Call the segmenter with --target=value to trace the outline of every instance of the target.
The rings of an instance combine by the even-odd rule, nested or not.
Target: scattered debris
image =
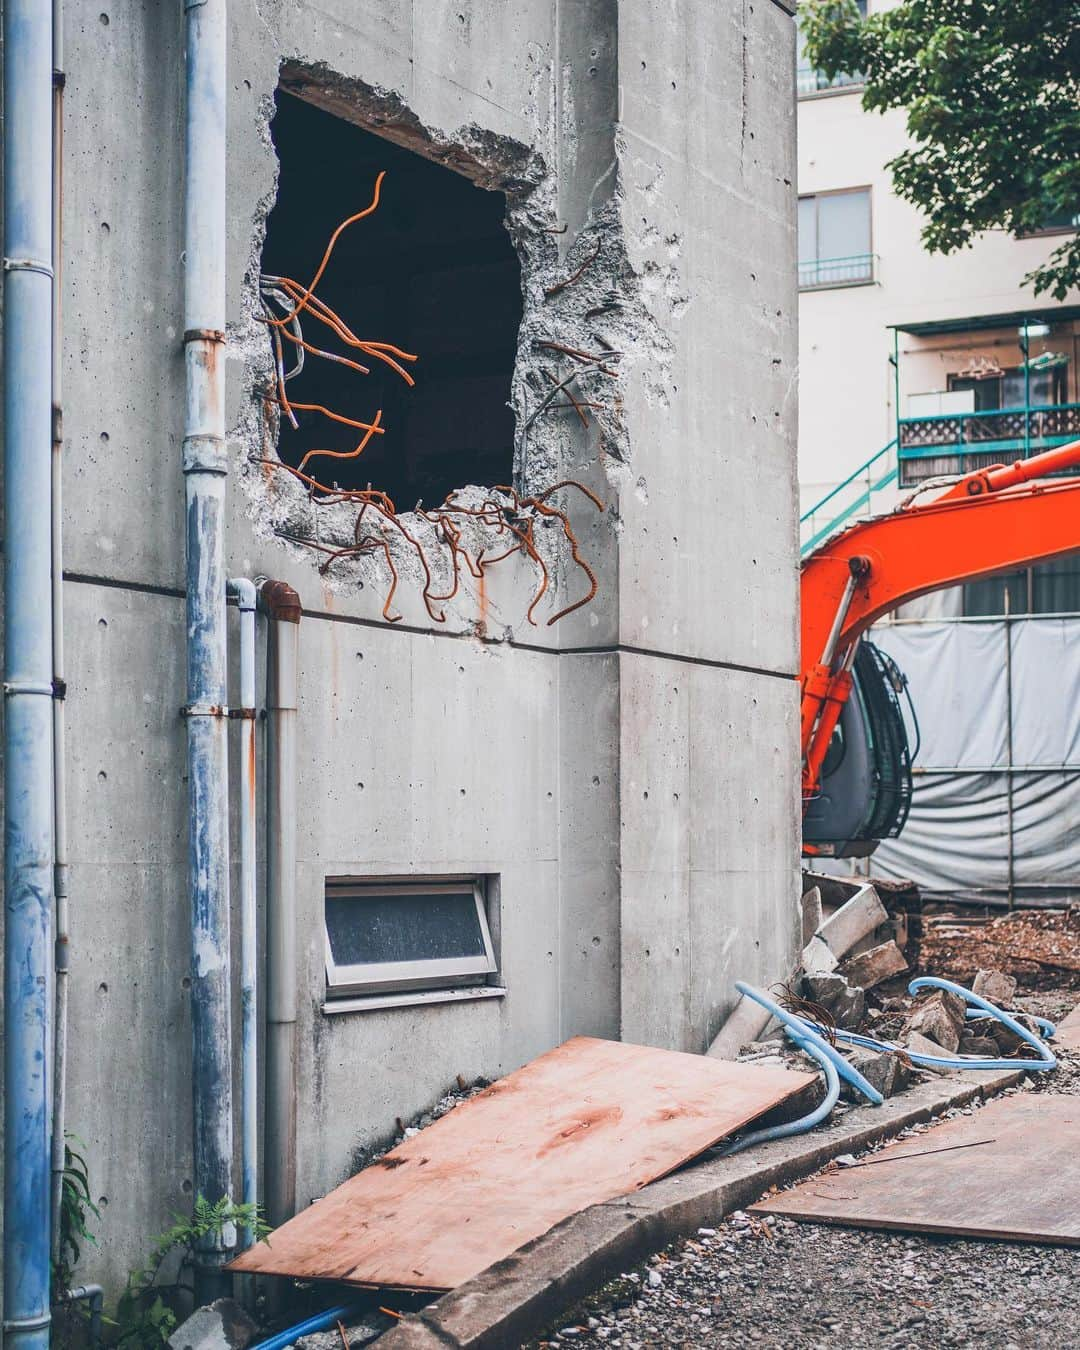
[[[970,986],[980,970],[995,971],[1014,977],[1020,986],[1031,988],[1080,988],[1080,908],[1020,910],[988,920],[968,913],[960,915],[948,913],[924,917],[922,965],[936,974]]]

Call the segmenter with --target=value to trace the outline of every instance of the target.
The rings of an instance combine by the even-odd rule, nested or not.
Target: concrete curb
[[[886,1101],[882,1106],[852,1108],[840,1120],[805,1135],[761,1145],[731,1158],[710,1160],[653,1183],[629,1195],[591,1207],[571,1217],[417,1313],[406,1317],[374,1343],[381,1350],[433,1350],[437,1346],[462,1350],[512,1350],[602,1283],[664,1245],[755,1201],[768,1189],[815,1171],[838,1154],[857,1151],[955,1107],[999,1093],[1023,1080],[1023,1069],[993,1074],[968,1072],[943,1075]]]

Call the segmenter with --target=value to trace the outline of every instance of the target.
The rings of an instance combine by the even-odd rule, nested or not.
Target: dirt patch
[[[963,915],[924,915],[920,960],[924,970],[969,986],[980,969],[997,969],[1015,977],[1020,985],[1032,989],[1080,988],[1080,906],[1059,910],[1020,911],[984,921]]]

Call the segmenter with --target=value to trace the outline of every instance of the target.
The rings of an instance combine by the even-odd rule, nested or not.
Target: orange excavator
[[[912,794],[911,757],[901,701],[907,683],[893,661],[863,637],[874,621],[908,601],[926,593],[1051,560],[1080,550],[1080,477],[1059,476],[1080,468],[1080,440],[1013,464],[986,467],[954,480],[937,479],[920,486],[894,512],[852,525],[821,546],[804,561],[801,576],[801,725],[804,853],[837,857],[867,856],[881,839],[898,836],[906,819]]]

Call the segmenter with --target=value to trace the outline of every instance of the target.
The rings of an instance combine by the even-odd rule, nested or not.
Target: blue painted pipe
[[[225,0],[184,0],[185,28],[184,354],[186,379],[183,454],[186,506],[187,729],[189,800],[189,887],[192,921],[192,982],[194,1191],[213,1203],[232,1194],[233,1121],[227,745],[226,578],[224,560],[226,453],[224,391],[226,200],[225,106],[227,97]],[[195,1253],[195,1293],[199,1303],[229,1291],[231,1280],[220,1271],[235,1244],[235,1231],[212,1236]]]
[[[52,11],[42,0],[6,0],[3,11],[4,76],[3,201],[4,597],[4,642],[5,940],[3,1333],[8,1350],[48,1350],[50,1317],[51,930],[54,895],[53,860],[51,563],[52,155]]]
[[[323,1330],[340,1320],[344,1322],[349,1317],[362,1310],[365,1305],[357,1303],[339,1305],[313,1316],[278,1333],[253,1347],[252,1350],[286,1350],[303,1336]]]

